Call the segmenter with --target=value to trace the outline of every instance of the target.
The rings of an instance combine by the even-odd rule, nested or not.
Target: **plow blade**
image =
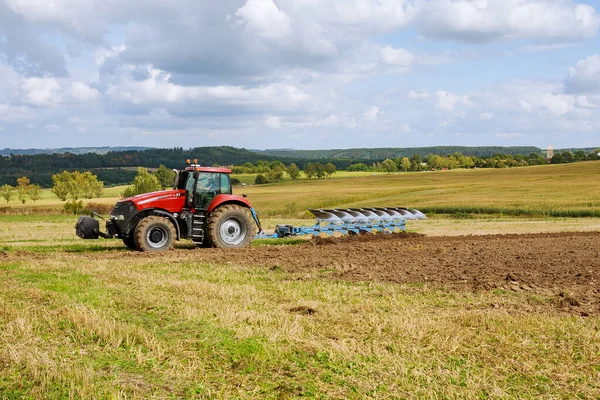
[[[261,232],[255,238],[282,238],[303,235],[311,235],[318,236],[323,233],[332,236],[336,233],[344,235],[379,232],[390,233],[397,231],[405,231],[406,220],[426,219],[425,215],[417,210],[400,207],[363,207],[365,208],[331,209],[312,209],[308,210],[316,218],[316,223],[311,226],[295,227],[291,225],[278,225],[273,234],[269,235]]]

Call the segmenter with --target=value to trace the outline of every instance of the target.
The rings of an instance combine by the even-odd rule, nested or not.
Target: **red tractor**
[[[123,199],[116,203],[106,223],[106,233],[99,231],[99,221],[92,216],[100,216],[94,212],[91,217],[79,217],[76,226],[76,234],[83,239],[120,238],[128,248],[143,251],[159,251],[171,249],[175,240],[190,239],[197,245],[224,248],[236,248],[248,246],[260,225],[257,215],[245,196],[233,195],[230,178],[231,169],[222,168],[200,167],[194,159],[194,164],[190,164],[188,159],[188,166],[182,170],[175,170],[176,175],[173,189],[147,193]]]

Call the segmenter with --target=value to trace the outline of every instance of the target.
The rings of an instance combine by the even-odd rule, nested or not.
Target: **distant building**
[[[554,152],[553,148],[550,144],[547,149],[541,152],[546,154],[546,159],[549,161],[553,158]]]

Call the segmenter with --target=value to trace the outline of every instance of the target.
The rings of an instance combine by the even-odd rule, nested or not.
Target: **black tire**
[[[130,235],[123,238],[122,239],[123,243],[127,246],[126,247],[132,250],[136,250],[137,248],[135,242],[134,234],[130,234]]]
[[[135,229],[135,243],[138,251],[165,251],[171,249],[176,235],[175,229],[172,223],[167,218],[155,216],[148,216],[139,223]]]
[[[222,248],[240,248],[248,246],[256,234],[256,225],[248,208],[237,205],[229,204],[218,208],[210,214],[207,225],[208,239],[209,244],[213,247]]]

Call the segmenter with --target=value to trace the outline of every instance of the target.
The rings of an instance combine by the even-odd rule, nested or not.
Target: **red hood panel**
[[[139,211],[150,208],[158,208],[166,210],[170,212],[180,212],[184,205],[186,196],[186,190],[164,190],[137,195],[123,200],[124,201],[132,201]]]

